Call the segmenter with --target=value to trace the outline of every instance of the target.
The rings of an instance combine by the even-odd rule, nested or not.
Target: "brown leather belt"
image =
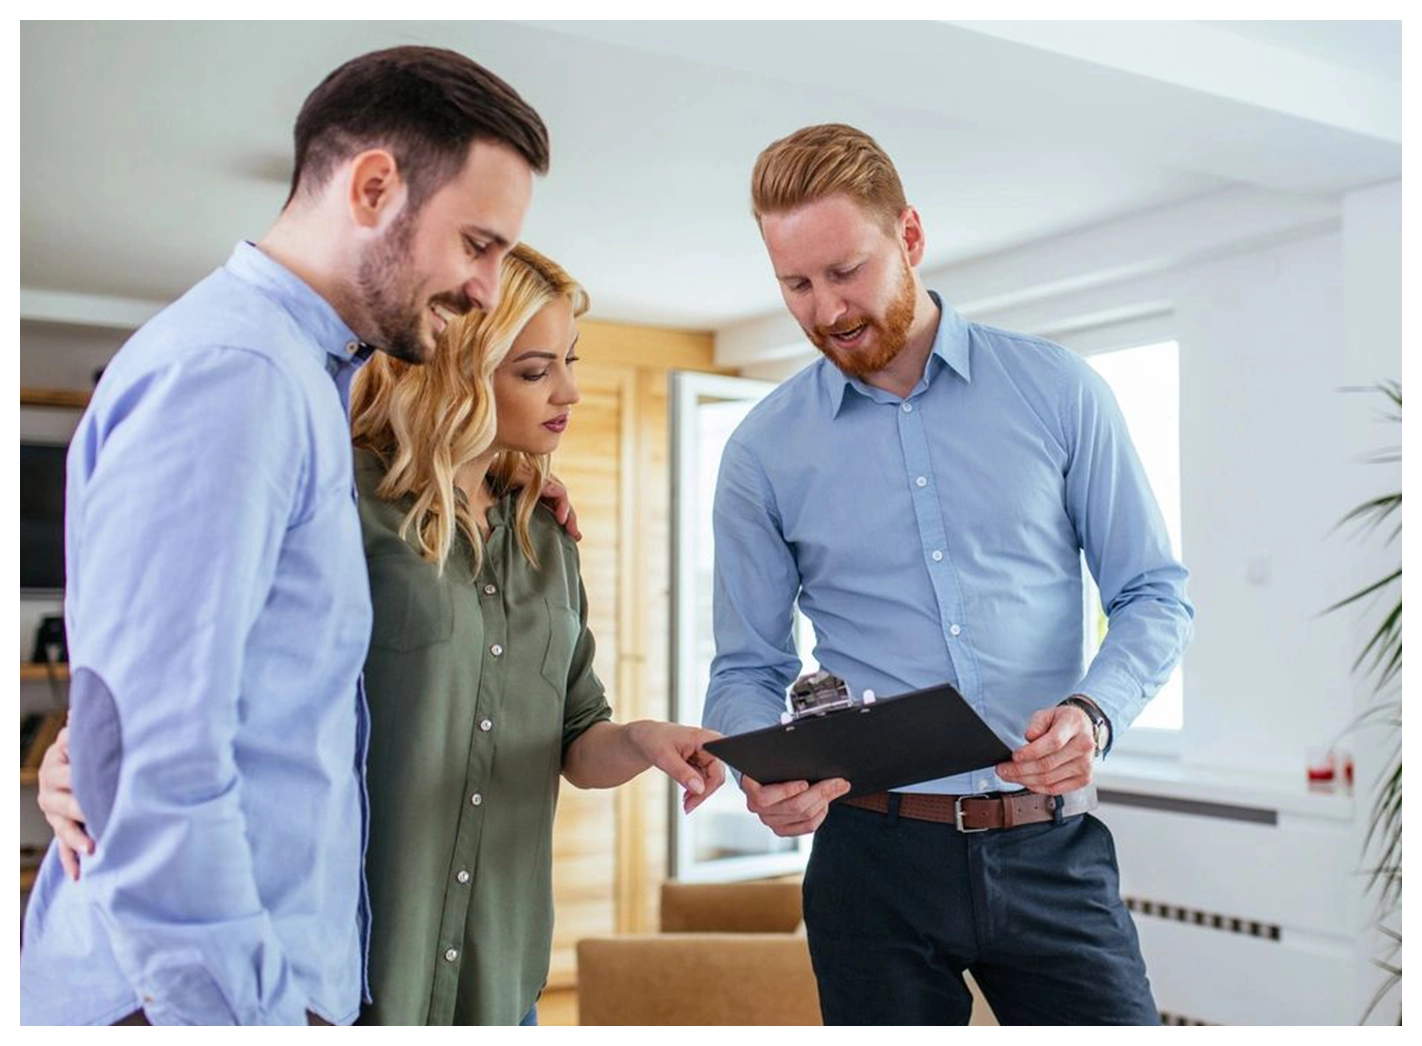
[[[969,795],[949,795],[906,793],[892,793],[898,801],[898,815],[907,818],[954,825],[958,831],[967,833],[1003,829],[1079,815],[1097,808],[1096,787],[1089,785],[1075,791],[1056,797],[1026,791]],[[878,792],[839,800],[847,805],[888,815],[891,810],[891,792]]]

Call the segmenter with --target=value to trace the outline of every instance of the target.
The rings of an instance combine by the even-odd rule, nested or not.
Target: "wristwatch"
[[[1087,716],[1091,724],[1095,758],[1103,758],[1111,746],[1111,728],[1109,720],[1094,702],[1082,695],[1073,695],[1058,703],[1062,705],[1069,705],[1081,709]]]

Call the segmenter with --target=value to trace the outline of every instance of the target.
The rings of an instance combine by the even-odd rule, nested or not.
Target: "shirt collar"
[[[907,398],[912,399],[926,389],[945,366],[959,375],[965,382],[970,380],[969,328],[967,322],[950,306],[944,303],[937,292],[930,290],[929,295],[939,310],[940,315],[930,355],[926,363],[924,374]],[[899,402],[898,398],[883,390],[872,387],[856,379],[847,377],[827,358],[823,362],[822,371],[833,417],[837,417],[843,408],[847,391],[851,388],[861,395],[877,402]]]
[[[358,366],[369,358],[374,349],[359,338],[340,317],[332,305],[295,274],[247,240],[236,245],[225,268],[236,277],[267,292],[291,314],[301,328],[310,334],[327,355],[326,368],[334,374],[332,357],[336,365],[347,364]]]

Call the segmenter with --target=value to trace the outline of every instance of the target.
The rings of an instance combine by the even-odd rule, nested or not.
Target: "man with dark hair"
[[[887,154],[867,134],[837,123],[801,129],[765,149],[752,176],[752,207],[788,309],[823,357],[786,381],[751,411],[726,445],[714,505],[716,655],[705,705],[705,725],[730,735],[774,724],[800,663],[791,634],[796,602],[815,626],[817,660],[852,686],[887,696],[951,681],[996,732],[1016,747],[1010,762],[898,790],[845,798],[851,784],[839,779],[764,784],[743,777],[748,808],[781,837],[817,833],[805,880],[805,923],[826,1024],[967,1024],[972,1000],[961,974],[970,969],[1002,1023],[1158,1023],[1133,924],[1120,897],[1111,834],[1094,817],[1093,765],[1168,677],[1193,631],[1185,578],[1111,392],[1083,359],[1048,341],[968,323],[919,280],[926,233]],[[1088,666],[1083,659],[1083,555],[1098,584],[1111,629]]]
[[[30,899],[22,958],[23,1023],[349,1023],[361,1002],[368,915],[362,871],[367,714],[359,680],[370,633],[371,607],[354,494],[348,411],[350,379],[373,350],[423,362],[450,316],[495,304],[501,258],[519,238],[535,172],[548,168],[547,134],[538,116],[502,81],[458,53],[404,46],[359,57],[332,73],[307,100],[296,127],[297,166],[291,198],[264,240],[238,245],[227,263],[140,329],[112,360],[74,437],[68,461],[66,613],[71,661],[73,799],[88,816],[83,881],[57,843],[46,856]]]
[[[306,99],[294,125],[295,159],[288,205],[300,191],[310,195],[323,188],[342,161],[361,149],[379,146],[390,151],[405,173],[410,200],[417,211],[432,192],[452,178],[466,160],[470,141],[476,138],[501,142],[522,156],[534,173],[546,174],[550,163],[547,133],[537,113],[502,80],[455,52],[431,47],[406,46],[361,57],[334,70]]]

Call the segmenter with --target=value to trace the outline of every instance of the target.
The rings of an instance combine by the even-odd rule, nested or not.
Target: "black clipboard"
[[[967,772],[1010,760],[1011,751],[952,685],[945,684],[817,715],[813,713],[780,725],[706,742],[705,750],[762,784],[841,777],[850,782],[850,796],[867,794]]]

